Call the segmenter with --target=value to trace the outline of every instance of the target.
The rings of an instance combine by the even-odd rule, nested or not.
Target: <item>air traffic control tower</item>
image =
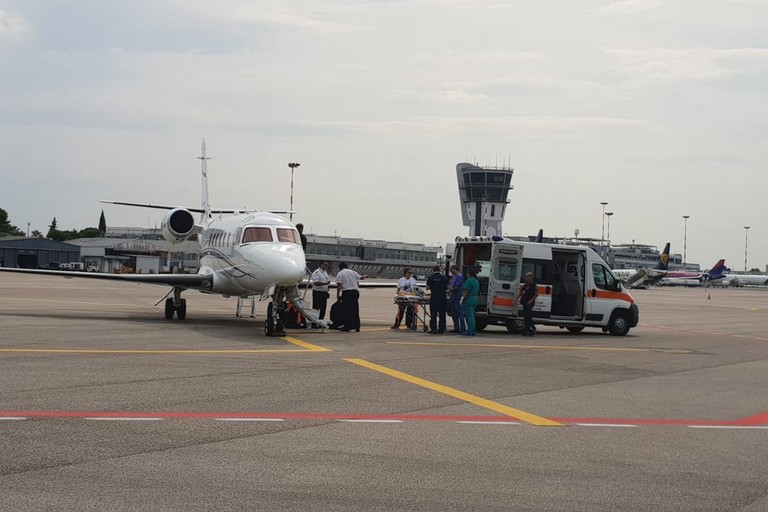
[[[469,227],[469,236],[487,236],[502,235],[502,224],[508,202],[508,192],[512,189],[511,182],[513,171],[512,167],[481,167],[467,163],[459,163],[457,167],[457,177],[464,225]]]

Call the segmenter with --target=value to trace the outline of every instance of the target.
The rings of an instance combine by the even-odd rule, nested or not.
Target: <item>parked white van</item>
[[[523,329],[522,308],[519,304],[520,284],[524,275],[529,272],[534,274],[539,293],[533,311],[534,323],[556,326],[578,333],[586,327],[596,327],[617,336],[623,336],[638,323],[639,315],[638,308],[630,294],[601,257],[590,247],[516,241],[496,236],[492,237],[456,237],[452,262],[458,265],[463,275],[470,266],[476,269],[480,287],[476,317],[477,331],[482,330],[488,325],[505,325],[510,332],[519,332]]]

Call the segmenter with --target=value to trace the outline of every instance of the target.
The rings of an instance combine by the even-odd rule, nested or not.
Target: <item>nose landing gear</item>
[[[276,303],[273,296],[273,301],[268,304],[267,309],[267,317],[265,321],[265,332],[266,336],[285,336],[286,334],[284,328],[285,309],[282,301]]]

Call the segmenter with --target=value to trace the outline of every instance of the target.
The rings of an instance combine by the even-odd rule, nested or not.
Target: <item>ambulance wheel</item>
[[[566,326],[566,328],[569,332],[574,333],[580,333],[584,328],[584,326]]]
[[[180,299],[180,303],[176,311],[177,318],[180,320],[185,320],[186,318],[186,299]]]
[[[487,326],[488,325],[486,321],[476,320],[476,325],[475,330],[478,332],[482,332]]]
[[[506,322],[505,326],[508,332],[513,334],[517,334],[522,333],[525,327],[525,323],[523,319],[514,319]]]
[[[614,312],[609,322],[608,329],[611,335],[618,336],[623,336],[627,334],[630,328],[628,316],[626,312],[618,310]]]
[[[164,312],[165,318],[169,320],[173,318],[175,309],[174,306],[173,300],[172,298],[168,298],[165,302],[165,308]]]

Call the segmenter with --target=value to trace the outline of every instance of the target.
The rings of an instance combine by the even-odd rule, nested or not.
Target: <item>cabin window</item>
[[[284,242],[300,244],[300,238],[298,233],[295,229],[283,228],[278,228],[277,231],[278,240],[281,242]]]
[[[257,242],[269,242],[273,241],[271,230],[267,227],[249,227],[245,229],[243,236],[242,243]]]

